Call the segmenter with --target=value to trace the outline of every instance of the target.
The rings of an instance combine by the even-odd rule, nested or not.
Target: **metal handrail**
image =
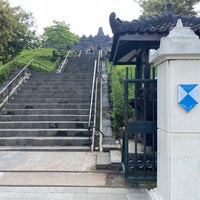
[[[69,50],[65,58],[61,64],[56,71],[56,73],[61,73],[66,63],[67,63],[70,52]]]
[[[92,89],[90,105],[89,115],[88,124],[89,144],[91,140],[91,137],[93,135],[94,135],[95,130],[99,132],[101,136],[105,136],[104,135],[100,130],[99,128],[95,126],[96,124],[96,118],[94,118],[94,122],[92,127],[91,125],[92,113],[93,107],[94,105],[94,117],[96,114],[96,107],[97,89],[96,91],[97,85],[98,80],[97,82],[97,80],[99,76],[98,73],[99,68],[100,64],[101,53],[99,50],[98,59],[99,60],[95,60],[94,69],[93,78]],[[95,104],[93,104],[93,101],[95,97]],[[92,147],[94,142],[95,141],[92,141]],[[95,138],[93,137],[92,137],[93,140]],[[91,135],[91,131],[92,129],[92,133]]]
[[[93,126],[95,127],[91,127],[95,129],[95,131],[96,131],[102,135],[102,136],[106,136],[105,135],[99,128],[100,127]]]
[[[99,60],[95,60],[94,67],[93,77],[92,88],[92,92],[90,102],[90,108],[89,115],[88,126],[88,130],[92,129],[91,128],[91,120],[92,112],[93,102],[94,96],[95,86],[97,74],[97,67],[99,68],[100,63],[100,59],[101,55],[99,50],[98,59]]]
[[[0,91],[0,95],[2,95],[2,93],[4,93],[12,84],[16,79],[17,81],[17,79],[28,67],[34,60],[33,58],[25,67],[21,69],[13,79]]]
[[[93,106],[94,92],[96,79],[97,63],[97,60],[95,60],[94,66],[93,79],[92,86],[92,90],[90,102],[89,119],[88,117],[88,129],[90,132],[91,126],[92,109]]]
[[[0,91],[0,108],[2,108],[2,107],[8,100],[11,95],[12,97],[12,95],[18,86],[25,80],[26,76],[26,74],[25,74],[28,67],[34,60],[33,58],[26,66],[22,68],[8,84]]]
[[[81,56],[82,52],[82,50],[80,50],[78,56],[79,58]]]
[[[46,67],[49,67],[45,65],[34,59],[32,59],[32,60],[28,62],[28,64],[24,65],[26,66],[22,68],[14,77],[0,92],[0,109],[3,106],[6,101],[8,101],[9,97],[12,95],[15,90],[23,81],[24,80],[26,79],[26,74],[25,74],[28,68],[31,64],[31,63],[35,62]],[[13,85],[14,83],[14,87]],[[2,98],[3,96],[3,100]]]

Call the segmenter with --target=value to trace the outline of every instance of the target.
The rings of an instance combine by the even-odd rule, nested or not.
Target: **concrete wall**
[[[151,62],[157,67],[158,89],[158,162],[158,167],[157,188],[150,191],[151,198],[155,200],[200,200],[200,107],[199,103],[190,111],[185,110],[180,106],[178,101],[179,95],[178,88],[180,84],[198,84],[197,88],[199,93],[200,79],[200,41],[193,31],[188,28],[183,27],[181,21],[178,21],[177,25],[166,38],[162,38],[160,48],[155,54],[150,57]]]

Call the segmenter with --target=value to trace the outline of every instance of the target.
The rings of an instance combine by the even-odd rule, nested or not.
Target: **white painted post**
[[[173,30],[171,30],[168,36],[161,39],[160,48],[156,53],[150,56],[150,61],[157,69],[158,89],[158,109],[158,161],[157,188],[149,191],[151,199],[156,200],[200,200],[200,105],[199,101],[200,79],[200,41],[197,35],[188,27],[183,27],[181,20],[178,20],[177,25]]]

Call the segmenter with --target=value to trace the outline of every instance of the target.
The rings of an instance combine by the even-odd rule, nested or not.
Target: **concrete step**
[[[81,85],[83,86],[92,85],[92,79],[84,78],[86,79],[77,79],[71,80],[67,78],[66,80],[61,80],[57,81],[53,80],[49,80],[49,82],[41,80],[36,80],[28,79],[23,82],[21,86],[25,86],[28,85],[32,86],[36,86],[38,85],[38,87],[48,85],[52,87],[54,86],[57,87],[67,87],[75,85],[76,86],[81,86]],[[38,84],[36,84],[37,82]]]
[[[69,71],[65,73],[48,73],[48,72],[43,74],[39,73],[34,73],[36,74],[32,73],[31,75],[31,79],[36,80],[52,80],[50,79],[55,80],[53,79],[58,80],[66,80],[66,78],[69,78],[74,77],[74,71],[70,70],[72,71]],[[82,78],[87,77],[91,78],[93,74],[93,70],[90,70],[86,69],[84,70],[74,70],[78,73],[76,73],[77,78]]]
[[[2,114],[8,115],[6,114],[13,115],[31,115],[48,114],[66,114],[83,115],[88,115],[89,113],[89,109],[6,109],[2,111]]]
[[[122,170],[122,159],[121,150],[111,150],[110,153],[111,167],[112,169],[121,170]]]
[[[83,66],[83,63],[79,63],[81,64],[81,67],[78,63],[78,66],[75,62],[74,64],[76,65],[72,66],[68,65],[66,69],[61,73],[50,73],[46,72],[42,73],[38,73],[32,72],[31,76],[35,78],[36,77],[43,77],[47,76],[52,77],[64,77],[69,75],[67,74],[71,74],[74,75],[74,72],[78,72],[76,73],[81,74],[93,73],[94,69],[94,66],[91,66],[91,63],[87,64],[87,66]]]
[[[72,129],[74,128],[61,128],[43,129],[36,128],[34,129],[23,128],[19,129],[19,128],[17,129],[0,129],[0,138],[3,137],[27,137],[25,136],[29,137],[33,136],[34,137],[40,136],[45,137],[57,137],[72,136],[76,136],[89,137],[88,129],[80,128]]]
[[[92,59],[88,60],[87,59],[87,58],[83,59],[80,59],[79,62],[76,58],[76,60],[72,62],[68,62],[68,64],[65,69],[63,73],[64,75],[64,73],[68,73],[70,71],[80,71],[78,72],[82,71],[85,72],[83,71],[88,70],[92,71],[94,68],[95,59],[91,60]]]
[[[88,122],[86,121],[13,121],[9,122],[0,122],[0,129],[56,129],[77,129],[83,128],[84,129],[88,128]]]
[[[119,171],[117,170],[122,170],[121,151],[119,150],[112,150],[109,152],[102,152],[98,154],[97,153],[96,169],[110,169],[115,170]]]
[[[21,94],[25,95],[36,94],[51,94],[52,96],[57,94],[59,95],[63,94],[61,95],[69,95],[67,96],[71,95],[76,94],[86,95],[91,94],[91,88],[66,88],[65,90],[63,89],[59,89],[45,88],[41,88],[43,89],[39,88],[35,89],[31,88],[22,88],[24,89],[16,90],[14,94],[16,95]]]
[[[81,85],[75,85],[73,86],[65,84],[63,85],[59,85],[61,84],[57,85],[53,84],[53,85],[48,84],[42,85],[43,84],[37,85],[32,85],[25,83],[27,84],[25,84],[20,87],[19,87],[18,91],[25,90],[30,91],[34,90],[38,90],[42,92],[42,91],[51,90],[55,90],[60,91],[58,90],[65,91],[75,91],[79,89],[85,90],[86,89],[91,89],[91,85],[88,85],[84,86],[80,84]]]
[[[43,108],[50,109],[71,109],[69,108],[74,109],[88,109],[90,107],[90,103],[82,103],[84,104],[78,103],[67,103],[69,104],[63,103],[34,103],[30,104],[18,103],[9,103],[5,104],[5,106],[7,109],[45,109]]]
[[[71,74],[67,74],[67,75],[63,77],[59,77],[47,76],[46,77],[42,76],[38,77],[33,77],[35,78],[31,77],[29,80],[29,82],[35,82],[33,81],[40,82],[51,82],[53,81],[57,83],[58,82],[62,82],[77,81],[77,80],[83,82],[81,81],[85,82],[84,81],[92,80],[93,76],[93,73],[75,73],[77,74],[72,73]]]
[[[39,98],[37,99],[41,98],[45,99],[56,98],[78,98],[78,99],[90,97],[91,96],[90,92],[84,93],[86,92],[82,92],[78,93],[76,90],[76,92],[69,94],[67,92],[65,93],[58,93],[60,94],[56,93],[57,94],[53,93],[49,92],[50,93],[41,93],[37,92],[26,94],[28,93],[20,93],[16,94],[12,97],[13,99],[17,98],[17,99],[21,98],[25,99],[30,98]]]
[[[97,154],[96,165],[96,169],[111,169],[111,165],[110,154],[109,152],[101,152]]]
[[[1,137],[0,140],[0,146],[90,146],[88,137]]]
[[[90,101],[90,97],[86,98],[86,97],[80,99],[68,98],[44,98],[46,99],[42,98],[34,98],[34,97],[30,99],[24,99],[23,97],[21,98],[13,98],[8,101],[11,103],[22,103],[26,104],[29,103],[89,103]]]
[[[91,147],[89,146],[0,146],[0,151],[29,151],[33,152],[34,151],[39,151],[39,152],[43,151],[47,152],[48,151],[54,151],[52,152],[56,151],[60,152],[65,151],[72,152],[70,151],[77,152],[83,152],[87,151],[86,152],[91,150]]]
[[[39,78],[43,79],[44,78],[56,78],[60,79],[70,76],[74,76],[74,74],[72,70],[70,71],[72,72],[68,71],[65,73],[48,73],[44,72],[43,74],[41,73],[34,73],[34,71],[31,75],[31,78],[35,78],[35,79]],[[80,72],[75,75],[82,77],[84,75],[89,75],[93,74],[93,69],[86,69],[82,71],[80,70],[74,70],[76,71]]]
[[[74,83],[76,86],[76,84],[79,85],[79,83],[92,83],[92,77],[88,77],[76,78],[76,76],[73,77],[69,77],[65,79],[30,79],[25,82],[29,84],[34,84],[36,82],[40,84],[47,84],[49,83],[53,85],[53,83],[56,85],[61,83],[61,85],[70,83]]]
[[[82,90],[84,91],[91,90],[92,86],[93,85],[89,83],[75,84],[69,83],[71,84],[65,83],[67,84],[60,83],[62,84],[53,84],[49,83],[45,84],[41,84],[37,85],[38,84],[33,84],[25,83],[20,86],[17,91],[45,91],[47,90],[52,91],[56,91],[56,90],[61,92],[72,91],[77,91]]]
[[[34,121],[66,121],[70,120],[77,121],[84,121],[88,120],[89,116],[87,115],[76,115],[72,114],[66,115],[60,115],[56,114],[52,115],[45,115],[39,114],[41,115],[0,115],[0,121],[29,121],[27,120]]]
[[[69,69],[67,72],[63,73],[55,73],[41,72],[43,73],[37,72],[38,73],[32,72],[31,74],[31,78],[37,78],[42,77],[40,78],[47,77],[54,77],[52,78],[56,77],[60,78],[65,77],[69,75],[74,75],[74,74],[72,71],[71,73]],[[84,71],[78,70],[80,75],[88,74],[89,73],[90,75],[92,71],[93,73],[93,69],[87,69],[91,71],[91,72]]]
[[[17,90],[15,93],[15,94],[20,95],[26,95],[35,94],[33,95],[38,94],[43,94],[47,95],[48,94],[55,95],[59,94],[57,95],[65,95],[82,94],[82,95],[91,94],[91,88],[83,88],[79,87],[81,88],[66,88],[65,90],[63,89],[42,89],[38,88],[32,89],[34,88],[30,89],[32,88]]]
[[[79,86],[80,88],[80,86],[84,87],[91,86],[92,84],[92,80],[90,81],[86,80],[88,81],[76,81],[60,82],[35,82],[36,81],[30,82],[25,82],[20,86],[22,87],[26,85],[27,83],[29,86],[30,87],[38,87],[47,85],[47,84],[52,87],[52,86],[59,85],[59,87],[67,86],[70,87]]]
[[[38,85],[38,86],[47,85],[51,86],[56,85],[60,86],[61,87],[66,85],[67,86],[72,86],[73,88],[74,84],[76,86],[80,86],[82,85],[84,87],[93,85],[92,84],[92,80],[88,79],[78,80],[77,79],[71,80],[69,79],[65,81],[55,81],[53,80],[48,82],[47,80],[46,82],[42,81],[38,82],[33,80],[32,81],[30,80],[26,82],[25,82],[20,86],[23,86],[27,84],[34,87]]]

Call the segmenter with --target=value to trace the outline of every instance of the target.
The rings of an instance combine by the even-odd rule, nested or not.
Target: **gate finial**
[[[166,4],[166,13],[168,14],[172,14],[172,2],[171,4],[170,0],[168,0],[168,2]]]

